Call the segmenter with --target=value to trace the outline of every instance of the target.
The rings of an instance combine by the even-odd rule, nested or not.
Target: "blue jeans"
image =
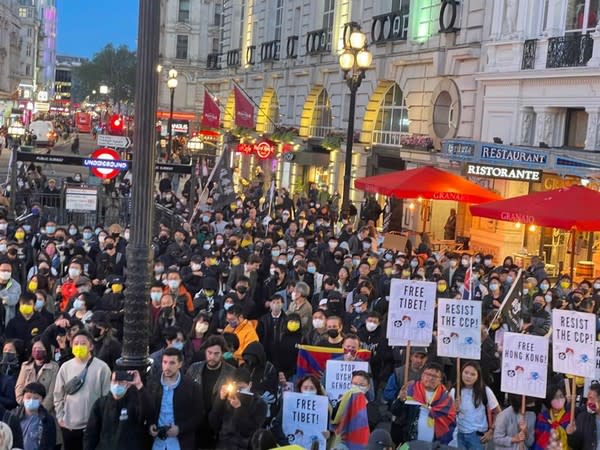
[[[471,450],[469,449],[478,450],[483,450],[484,447],[480,440],[480,436],[476,432],[468,433],[462,433],[458,432],[458,444],[459,448],[464,449]]]

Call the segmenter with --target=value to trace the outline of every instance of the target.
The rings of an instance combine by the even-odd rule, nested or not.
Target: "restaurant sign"
[[[523,148],[518,148],[499,145],[481,144],[481,159],[501,163],[522,163],[540,166],[546,166],[548,162],[548,154]]]
[[[482,164],[466,163],[465,168],[465,175],[489,178],[536,182],[540,182],[542,178],[542,171],[540,170],[520,168],[513,167],[497,166]]]

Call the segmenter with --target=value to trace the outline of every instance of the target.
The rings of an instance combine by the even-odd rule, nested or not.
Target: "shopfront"
[[[460,165],[464,176],[477,183],[496,192],[505,198],[552,190],[577,184],[581,184],[600,191],[600,182],[590,177],[600,168],[600,157],[590,153],[558,149],[545,149],[529,147],[519,147],[473,141],[448,140],[443,143],[442,153],[454,163]],[[527,224],[507,222],[472,216],[470,220],[470,251],[494,254],[496,264],[506,256],[512,255],[518,265],[527,267],[534,255],[541,257],[545,263],[548,274],[553,276],[570,271],[571,233],[567,230],[540,227],[533,223]],[[575,245],[575,272],[579,278],[600,275],[600,251],[595,244],[600,233],[579,233]]]

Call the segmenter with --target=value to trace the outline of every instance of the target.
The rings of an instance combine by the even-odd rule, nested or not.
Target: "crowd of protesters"
[[[353,372],[351,392],[364,397],[369,431],[361,447],[354,447],[353,436],[335,434],[345,412],[332,403],[329,428],[322,432],[332,448],[390,449],[413,441],[470,449],[494,448],[593,449],[600,441],[600,385],[592,384],[584,395],[583,380],[577,380],[576,419],[572,421],[568,383],[562,375],[550,374],[546,400],[528,398],[522,415],[520,396],[508,395],[500,390],[502,335],[507,327],[497,309],[520,271],[510,256],[503,259],[486,254],[433,252],[425,239],[399,251],[388,249],[376,225],[382,210],[372,198],[349,217],[339,217],[339,198],[312,184],[307,194],[295,199],[284,189],[278,189],[270,208],[259,179],[227,205],[217,207],[210,196],[199,209],[197,223],[176,228],[161,227],[153,241],[152,283],[148,293],[149,351],[152,362],[147,372],[121,370],[117,363],[121,353],[124,322],[124,302],[128,286],[127,245],[131,230],[116,223],[80,227],[77,223],[61,224],[46,215],[49,205],[36,205],[29,219],[16,223],[0,216],[0,330],[4,346],[0,363],[0,448],[47,449],[137,449],[172,450],[273,448],[294,443],[282,430],[282,393],[290,389],[300,393],[324,395],[323,379],[327,374],[296,376],[299,344],[342,350],[345,361],[355,360],[361,348],[370,350],[369,370]],[[407,356],[403,347],[390,346],[385,336],[390,288],[393,279],[425,280],[436,284],[438,298],[463,298],[467,270],[472,277],[472,299],[482,302],[483,316],[481,361],[464,361],[458,372],[461,377],[460,404],[455,404],[456,360],[437,356],[436,346],[412,348]],[[565,275],[551,281],[545,272],[543,262],[536,258],[525,270],[520,332],[544,336],[550,333],[552,308],[598,313],[600,302],[600,279],[576,281]],[[156,200],[176,210],[178,198],[166,182]]]

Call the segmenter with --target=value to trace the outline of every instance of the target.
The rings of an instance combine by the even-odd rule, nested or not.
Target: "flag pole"
[[[577,388],[576,383],[576,378],[574,374],[572,377],[571,400],[570,411],[571,416],[570,419],[570,424],[574,424],[575,420],[575,414],[576,396],[576,392]]]
[[[411,341],[409,340],[407,341],[406,350],[405,360],[404,375],[404,385],[408,384],[409,368],[410,361]]]
[[[460,358],[456,358],[456,401],[457,409],[460,409],[461,386],[461,375]],[[484,394],[485,396],[485,391]]]

